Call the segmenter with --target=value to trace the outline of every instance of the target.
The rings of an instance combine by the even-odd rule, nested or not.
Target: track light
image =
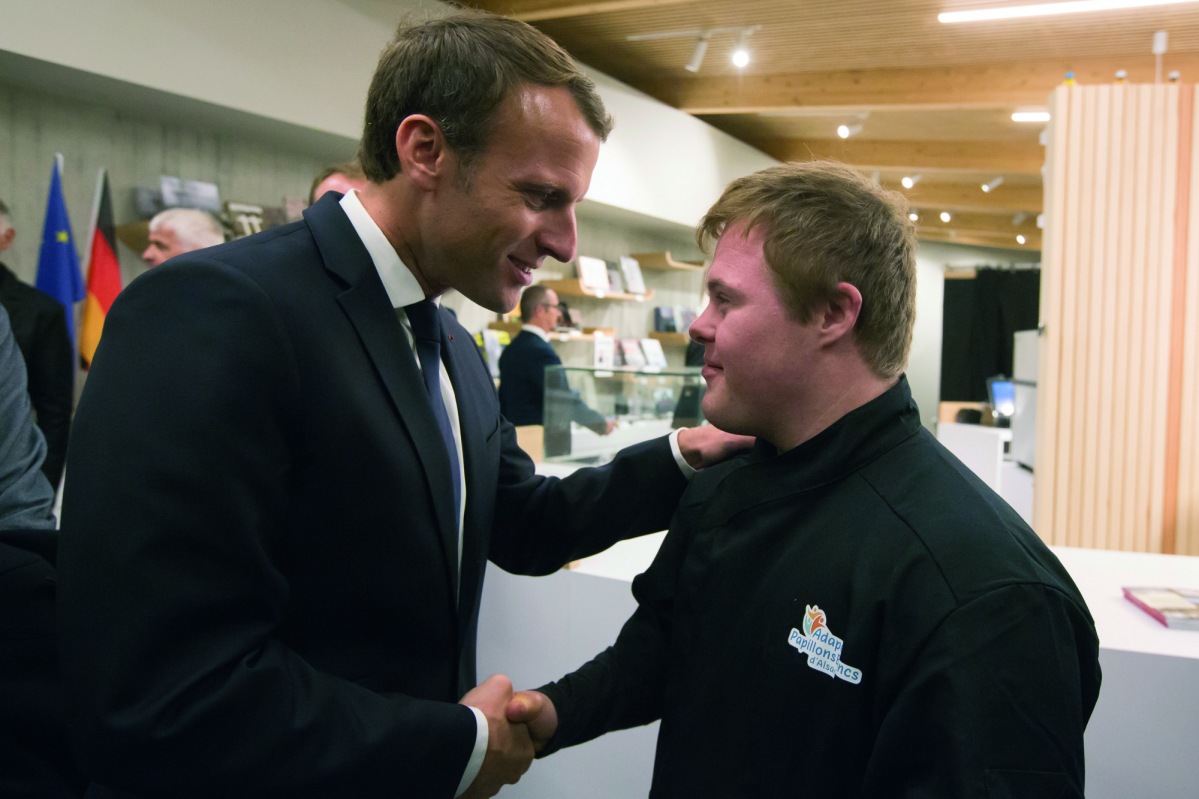
[[[1001,176],[997,176],[988,183],[981,184],[981,190],[985,193],[989,193],[1000,186],[1004,182],[1004,178]]]
[[[911,189],[921,181],[922,175],[918,173],[912,175],[903,177],[901,181],[903,188],[907,189]]]
[[[862,124],[847,125],[841,124],[837,129],[838,136],[843,139],[848,139],[849,137],[861,132],[863,128]]]
[[[950,213],[947,211],[942,211],[940,214],[940,218],[943,223],[947,223],[951,221],[952,218]]]
[[[710,34],[704,33],[698,38],[690,61],[685,65],[685,69],[693,73],[698,72],[708,49]]]
[[[739,38],[737,46],[733,53],[733,63],[740,68],[749,64],[748,37],[760,29],[760,25],[748,26],[694,29],[635,34],[626,37],[626,41],[651,41],[680,38],[696,38],[696,44],[689,61],[684,67],[688,72],[698,72],[704,60],[712,35],[737,34]]]

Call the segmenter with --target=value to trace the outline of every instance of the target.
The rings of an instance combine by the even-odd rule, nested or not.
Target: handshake
[[[484,761],[475,779],[460,799],[482,799],[493,796],[506,784],[515,784],[528,769],[536,753],[540,751],[554,734],[558,725],[557,712],[552,703],[545,695],[535,691],[514,692],[511,680],[504,675],[494,675],[464,695],[458,703],[479,709],[487,719],[489,737]]]

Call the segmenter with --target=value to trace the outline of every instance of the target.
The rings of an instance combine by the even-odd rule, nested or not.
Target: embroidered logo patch
[[[860,670],[841,662],[841,656],[844,643],[842,639],[832,634],[828,628],[825,612],[815,605],[807,605],[803,624],[803,632],[792,627],[788,639],[788,644],[807,656],[807,665],[811,668],[825,673],[834,678],[838,677],[853,684],[860,683],[862,675]]]

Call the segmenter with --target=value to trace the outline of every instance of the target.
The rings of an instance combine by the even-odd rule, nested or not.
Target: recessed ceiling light
[[[1042,123],[1050,121],[1050,113],[1047,111],[1018,111],[1012,113],[1011,118],[1013,122],[1030,123]]]

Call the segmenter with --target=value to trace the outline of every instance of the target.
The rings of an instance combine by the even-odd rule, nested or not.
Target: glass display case
[[[608,462],[622,447],[669,433],[673,428],[697,426],[703,422],[701,403],[705,385],[699,368],[648,370],[555,366],[546,368],[544,412],[544,457],[546,461],[591,464]],[[614,423],[611,433],[607,431],[610,422]]]

